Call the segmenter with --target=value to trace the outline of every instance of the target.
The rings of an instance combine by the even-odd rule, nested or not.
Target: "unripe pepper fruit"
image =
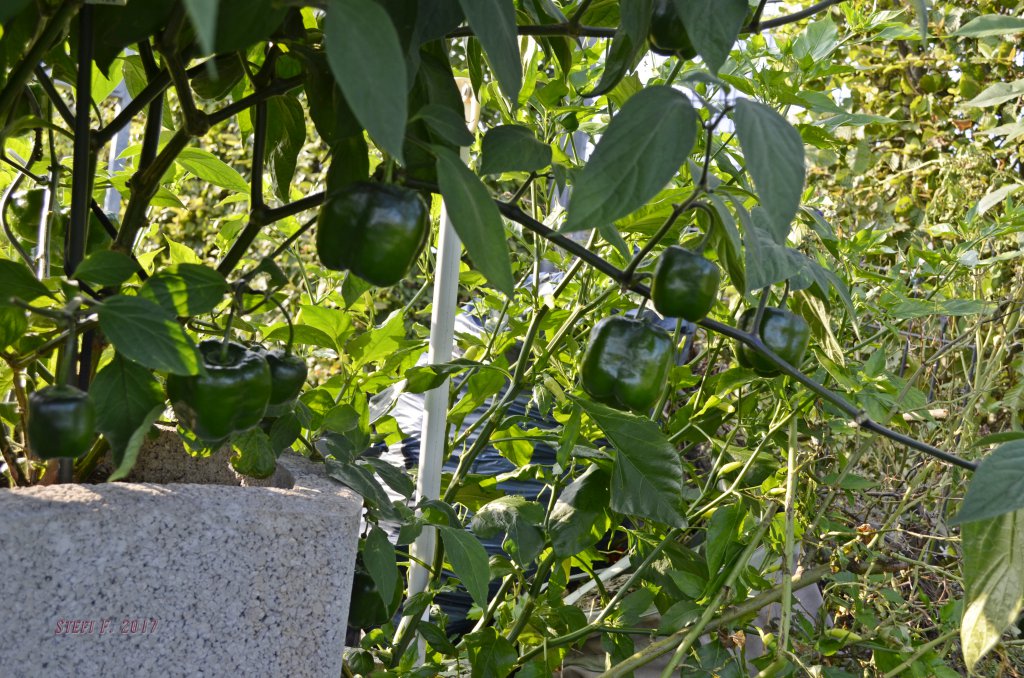
[[[21,237],[33,243],[38,239],[38,228],[45,199],[45,191],[41,189],[32,189],[10,200],[9,207],[11,217],[10,222],[13,226],[13,230]]]
[[[674,352],[673,341],[667,332],[645,322],[618,316],[610,316],[599,321],[592,330],[581,366],[582,386],[597,401],[616,408],[641,412],[648,410],[657,402],[666,384]]]
[[[87,393],[71,386],[49,386],[34,392],[29,396],[28,419],[27,429],[32,452],[40,459],[65,458],[76,458],[90,449],[95,433],[95,408]]]
[[[346,270],[377,286],[390,286],[399,282],[407,275],[426,243],[429,232],[429,212],[421,196],[415,191],[396,185],[368,182],[355,182],[328,197],[320,212],[317,226],[316,247],[321,263],[328,269],[341,271]]]
[[[279,405],[293,401],[298,395],[306,381],[308,371],[306,363],[300,356],[278,349],[264,353],[269,367],[272,381],[269,405]]]
[[[803,318],[785,309],[766,307],[764,311],[759,332],[755,332],[753,327],[757,309],[752,307],[744,311],[739,320],[739,329],[749,333],[759,335],[765,345],[785,361],[797,367],[801,364],[809,342],[810,332],[809,327]],[[745,344],[738,345],[737,358],[741,366],[751,368],[760,376],[775,376],[781,371],[767,358]]]
[[[265,414],[270,398],[272,386],[270,368],[264,356],[235,342],[228,342],[225,352],[223,341],[210,339],[200,343],[199,347],[206,373],[193,376],[169,375],[167,381],[167,393],[180,423],[194,433],[200,439],[212,445],[220,444],[233,433],[244,431],[257,425]]]
[[[670,246],[662,253],[656,266],[651,288],[651,298],[657,311],[667,317],[681,318],[695,323],[704,318],[713,306],[717,296],[721,279],[721,272],[715,264],[699,254],[677,246]]]
[[[677,55],[684,59],[692,59],[698,55],[672,0],[655,0],[650,24],[649,37],[651,48],[654,52],[663,56],[670,56]]]

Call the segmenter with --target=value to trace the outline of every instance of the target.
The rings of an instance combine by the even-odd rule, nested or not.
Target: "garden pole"
[[[427,361],[429,365],[451,361],[454,343],[454,324],[457,307],[458,283],[461,254],[461,242],[453,227],[445,206],[442,201],[440,226],[435,269],[432,314]],[[449,380],[445,379],[441,385],[425,393],[424,412],[421,429],[419,471],[416,490],[416,503],[426,499],[438,499],[440,495],[441,472],[447,433],[447,411],[449,399]],[[426,527],[412,546],[408,580],[409,596],[424,591],[430,574],[420,562],[431,563],[435,555],[437,533],[434,528]],[[463,97],[467,125],[472,132],[478,126],[479,107],[474,98],[472,87],[468,79],[456,78]],[[468,148],[463,148],[461,152],[463,162],[469,162]],[[422,640],[418,643],[421,659],[425,649]]]

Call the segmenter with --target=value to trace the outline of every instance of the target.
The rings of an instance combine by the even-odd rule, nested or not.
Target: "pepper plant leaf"
[[[382,148],[400,162],[404,162],[403,147],[408,107],[408,83],[404,54],[396,31],[386,11],[372,0],[330,0],[324,24],[325,48],[332,72],[349,106],[359,121]],[[374,59],[365,59],[366,54],[374,54]]]
[[[490,62],[502,91],[511,102],[517,102],[522,82],[522,66],[519,49],[519,40],[517,34],[515,6],[512,0],[458,0],[471,27],[477,36]]]
[[[741,98],[736,104],[735,115],[736,132],[751,176],[757,189],[759,200],[769,215],[772,227],[771,231],[776,243],[783,244],[799,207],[805,179],[805,160],[803,142],[798,131],[773,109],[763,104]]]
[[[162,411],[165,398],[162,388],[151,371],[127,359],[119,353],[115,353],[114,358],[98,372],[90,388],[90,392],[96,407],[96,428],[105,436],[119,467],[131,438],[153,409],[159,406]]]
[[[106,336],[118,351],[125,357],[151,369],[183,375],[195,375],[201,371],[201,362],[196,346],[183,329],[161,306],[145,298],[119,295],[106,298],[99,307],[98,314],[100,326]]]
[[[715,75],[720,70],[737,38],[749,10],[747,0],[674,0],[676,9],[695,48],[702,58],[710,71]]]
[[[610,489],[610,508],[616,512],[650,519],[673,525],[681,523],[680,505],[683,483],[683,470],[680,456],[658,426],[648,418],[638,416],[583,399],[575,399],[608,437],[616,451]]]
[[[651,86],[632,96],[612,120],[577,180],[570,204],[568,218],[561,230],[568,232],[594,228],[607,225],[641,207],[661,191],[676,173],[693,147],[696,135],[696,114],[686,94],[665,86]]]
[[[453,225],[475,266],[497,288],[511,297],[514,286],[510,258],[502,218],[487,189],[480,180],[462,161],[455,153],[447,149],[434,146],[440,189]]]
[[[447,561],[451,563],[455,574],[463,583],[476,604],[485,609],[488,602],[487,596],[489,577],[488,555],[481,543],[471,534],[460,528],[444,526],[437,526],[445,548]]]
[[[963,569],[965,596],[961,630],[961,640],[965,662],[969,672],[973,672],[977,662],[998,643],[1004,631],[1017,620],[1024,605],[1024,509],[964,524],[961,533],[964,562]]]

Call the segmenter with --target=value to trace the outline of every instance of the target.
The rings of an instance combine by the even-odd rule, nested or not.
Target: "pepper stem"
[[[770,286],[767,286],[762,289],[757,310],[756,310],[752,327],[753,328],[751,333],[760,340],[761,338],[761,325],[770,292]]]
[[[81,303],[81,298],[76,296],[67,305],[62,314],[62,319],[67,327],[67,335],[65,339],[64,352],[60,359],[55,385],[60,386],[70,385],[74,371],[73,367],[77,348],[76,317],[76,312]]]
[[[713,223],[709,223],[707,228],[704,233],[702,238],[698,244],[696,250],[697,253],[703,256],[703,254],[706,250],[709,243],[710,238],[712,231]]]
[[[285,318],[288,326],[288,339],[285,348],[286,355],[291,355],[294,339],[294,327],[292,319],[282,303],[275,299],[272,294],[268,294],[268,299],[275,305]]]
[[[221,364],[226,364],[228,359],[228,351],[231,333],[235,316],[236,310],[240,302],[240,297],[242,292],[240,287],[234,293],[222,341],[219,357]]]

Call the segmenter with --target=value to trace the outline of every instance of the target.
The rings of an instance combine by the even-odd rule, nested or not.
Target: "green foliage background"
[[[294,319],[294,343],[311,367],[309,384],[295,407],[266,428],[234,440],[238,468],[265,470],[284,448],[326,460],[328,472],[365,495],[371,521],[398,520],[406,543],[424,526],[440,527],[447,562],[480,604],[487,582],[500,579],[503,591],[475,632],[462,639],[445,639],[440,618],[419,625],[429,651],[419,667],[409,621],[429,604],[429,594],[406,601],[406,622],[366,634],[362,649],[399,674],[436,675],[471,663],[474,675],[551,675],[585,636],[600,633],[611,675],[642,647],[641,616],[656,608],[663,643],[693,675],[745,675],[735,631],[755,635],[748,598],[787,596],[777,571],[823,582],[823,615],[809,620],[785,605],[780,626],[764,629],[766,675],[961,675],[1016,675],[1024,665],[1013,626],[1024,599],[1018,484],[998,483],[1024,473],[1014,441],[1023,437],[1020,329],[1022,207],[1020,2],[918,2],[849,0],[722,46],[712,27],[693,34],[701,60],[657,57],[644,48],[650,2],[511,0],[422,3],[360,0],[302,3],[220,1],[216,24],[199,20],[179,3],[131,1],[127,8],[97,7],[92,123],[99,133],[119,114],[109,94],[120,81],[138,97],[158,73],[135,43],[147,41],[174,83],[153,107],[132,118],[126,168],[114,172],[100,152],[90,192],[99,202],[111,185],[124,197],[113,240],[92,217],[77,280],[101,292],[80,310],[80,327],[101,331],[81,380],[93,385],[102,435],[77,476],[125,474],[161,407],[166,373],[195,371],[194,341],[225,332],[232,300],[228,283],[247,282],[232,328],[243,340],[283,346]],[[734,364],[735,341],[706,327],[674,336],[691,360],[674,368],[664,400],[649,419],[618,413],[583,398],[577,366],[594,321],[644,302],[627,283],[580,264],[535,227],[571,230],[620,272],[664,225],[668,231],[635,269],[648,274],[665,245],[707,243],[726,276],[710,321],[730,325],[761,297],[801,314],[814,334],[802,371],[896,433],[983,465],[975,477],[867,430],[833,401],[787,377],[761,379]],[[6,236],[0,243],[0,437],[11,483],[44,482],[54,471],[31,457],[24,435],[25,394],[54,380],[62,334],[52,314],[81,293],[66,279],[64,235],[71,227],[74,132],[36,78],[27,79],[32,93],[0,108],[5,163],[0,166]],[[429,331],[436,235],[405,282],[384,290],[319,266],[311,232],[320,193],[372,174],[431,192],[435,225],[444,195],[468,250],[460,273],[460,297],[496,318],[483,337],[458,336],[460,362],[417,368]],[[452,399],[448,420],[456,427],[476,408],[488,408],[483,433],[518,469],[509,477],[538,478],[552,489],[549,506],[500,498],[494,477],[445,477],[443,500],[413,511],[389,500],[382,486],[411,497],[411,477],[362,454],[373,443],[398,443],[407,434],[387,412],[400,391],[423,392],[447,376],[466,391]],[[16,76],[51,17],[78,4],[23,0],[0,9],[0,88]],[[593,593],[597,622],[564,600],[579,578],[625,555],[642,568],[624,585]],[[79,24],[72,20],[40,54],[62,99],[73,101]],[[54,183],[49,270],[39,269],[38,211],[19,211],[28,190]],[[544,432],[506,414],[509,399],[521,390],[561,428]],[[508,558],[491,558],[461,529],[470,511],[474,532],[515,534]],[[466,78],[481,107],[480,125],[466,138],[456,77]],[[371,530],[362,557],[394,567],[395,551]],[[542,440],[559,448],[557,470],[530,463],[532,445]],[[539,283],[542,268],[573,271],[556,296]],[[185,147],[164,165],[144,147],[159,138],[160,148]],[[784,16],[811,3],[769,4],[762,19]],[[968,491],[995,501],[984,516],[969,499],[955,518]],[[729,14],[694,1],[695,22]],[[265,153],[254,160],[254,129],[265,127]],[[747,559],[758,545],[774,556],[755,567]],[[698,190],[708,209],[679,212]],[[534,37],[514,40],[512,23],[536,28]],[[703,629],[720,631],[710,643],[694,644]],[[471,454],[458,433],[449,450]],[[524,358],[509,350],[526,338]],[[327,450],[311,443],[331,433]]]

